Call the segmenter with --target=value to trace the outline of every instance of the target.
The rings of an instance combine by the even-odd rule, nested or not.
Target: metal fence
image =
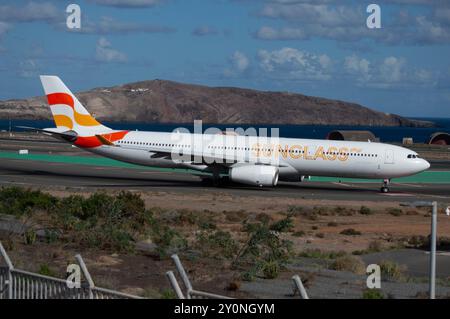
[[[175,254],[171,256],[171,257],[174,262],[177,269],[178,273],[182,280],[183,284],[185,288],[185,292],[184,294],[179,284],[173,271],[167,271],[166,275],[170,283],[172,288],[179,299],[233,299],[233,298],[225,296],[202,291],[195,290],[192,285],[188,276],[178,256]],[[293,297],[298,293],[302,299],[309,299],[309,298],[299,275],[295,275],[292,277],[293,285]]]
[[[171,271],[166,272],[169,281],[176,294],[179,299],[234,299],[229,297],[221,295],[200,291],[193,289],[192,285],[182,264],[178,256],[175,254],[171,256],[174,262],[178,272],[183,282],[185,289],[185,296],[183,293],[176,279],[175,274]]]
[[[69,287],[68,283],[66,280],[43,275],[14,268],[0,241],[0,253],[6,263],[6,267],[0,267],[0,299],[141,299],[140,297],[104,288],[96,287],[84,262],[80,254],[75,256],[85,278],[88,283],[81,283],[79,287]]]

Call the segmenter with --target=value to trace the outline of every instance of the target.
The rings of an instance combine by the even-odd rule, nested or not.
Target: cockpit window
[[[419,156],[414,154],[410,154],[406,157],[409,159],[414,159],[419,158]]]

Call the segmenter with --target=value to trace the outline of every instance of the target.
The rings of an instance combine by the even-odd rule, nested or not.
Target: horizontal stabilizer
[[[43,129],[31,127],[23,126],[16,126],[16,127],[21,129],[39,132],[63,139],[66,141],[72,142],[76,140],[78,136],[77,132],[71,131],[61,131],[60,129],[56,128],[49,128]]]

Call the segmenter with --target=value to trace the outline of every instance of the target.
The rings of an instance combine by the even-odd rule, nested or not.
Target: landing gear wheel
[[[390,184],[390,179],[385,179],[383,182],[383,186],[382,186],[380,191],[383,193],[388,193],[389,191],[388,185]]]

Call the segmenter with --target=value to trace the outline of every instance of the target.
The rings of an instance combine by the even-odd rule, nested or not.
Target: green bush
[[[262,271],[265,279],[273,279],[277,278],[280,272],[280,268],[279,264],[275,261],[267,261],[266,263],[265,261],[262,267]]]
[[[289,222],[281,224],[279,222],[274,224],[262,223],[244,223],[243,231],[247,234],[247,238],[236,254],[232,264],[233,266],[241,269],[244,273],[247,272],[256,273],[260,271],[264,272],[263,269],[272,263],[277,263],[278,267],[281,268],[288,262],[292,253],[292,247],[293,243],[291,241],[280,238],[280,232],[271,230],[276,229],[283,231],[289,229]],[[283,224],[283,228],[279,226]]]
[[[340,234],[345,235],[353,236],[357,236],[361,235],[361,232],[356,230],[352,228],[348,228],[350,229],[345,229],[340,232]]]
[[[40,274],[45,276],[56,277],[56,275],[54,271],[46,264],[41,264],[38,270],[38,274]]]
[[[404,280],[405,279],[404,270],[405,272],[405,267],[398,264],[392,261],[384,260],[379,264],[381,271],[381,278],[385,280],[400,281]]]
[[[332,227],[337,227],[338,225],[338,223],[336,222],[329,222],[327,225],[327,226]]]
[[[360,210],[359,211],[360,214],[365,215],[371,215],[373,213],[370,208],[369,208],[365,206],[361,206]]]
[[[335,259],[342,256],[346,255],[347,254],[343,251],[323,251],[319,249],[306,249],[299,254],[299,257],[311,258],[322,259]]]
[[[151,228],[150,235],[153,242],[157,245],[157,249],[160,257],[165,257],[170,254],[183,250],[187,249],[187,240],[179,233],[175,230],[166,225],[162,224],[159,220],[154,219],[151,224]]]
[[[397,217],[403,215],[403,211],[401,209],[397,208],[391,208],[388,210],[389,214],[390,214]]]
[[[348,271],[357,274],[364,274],[365,272],[365,265],[362,260],[358,257],[350,255],[345,255],[335,259],[333,263],[330,265],[330,269],[336,270],[339,271]]]
[[[177,299],[176,293],[171,289],[166,289],[161,292],[161,299]]]
[[[197,243],[199,247],[205,255],[210,256],[217,258],[224,258],[228,259],[233,257],[238,249],[238,245],[236,241],[231,237],[230,233],[222,231],[215,231],[213,232],[200,232],[197,236]]]
[[[2,187],[0,190],[0,214],[4,214],[17,216],[21,216],[32,213],[35,209],[47,210],[51,209],[57,202],[57,198],[44,193],[39,190],[34,190],[17,187]]]
[[[365,299],[383,299],[385,298],[383,293],[378,289],[365,289],[363,292],[362,298]]]
[[[304,231],[296,231],[298,232],[294,232],[292,235],[296,237],[302,237],[306,234],[305,233]]]
[[[35,243],[37,238],[37,236],[36,232],[32,229],[31,228],[27,230],[26,230],[24,234],[24,241],[26,245],[31,245]]]
[[[280,232],[287,232],[291,231],[294,227],[294,222],[292,218],[290,217],[286,217],[270,225],[270,230]]]

